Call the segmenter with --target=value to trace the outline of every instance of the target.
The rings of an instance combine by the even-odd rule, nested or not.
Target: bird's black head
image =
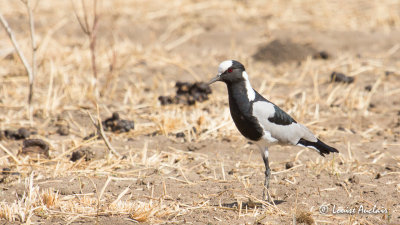
[[[209,84],[211,84],[217,81],[221,81],[227,84],[230,84],[238,82],[245,81],[246,79],[247,74],[242,72],[246,71],[245,70],[245,68],[240,62],[233,60],[226,60],[220,64],[218,68],[218,72],[217,76],[210,81]]]

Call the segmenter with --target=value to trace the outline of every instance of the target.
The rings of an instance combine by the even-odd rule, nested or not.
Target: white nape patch
[[[313,134],[305,127],[302,125],[297,123],[293,123],[289,125],[279,125],[271,122],[267,119],[273,117],[275,113],[275,109],[273,104],[269,102],[261,101],[257,102],[253,103],[253,116],[257,118],[264,131],[264,136],[261,138],[272,144],[273,143],[278,142],[282,144],[289,144],[296,145],[301,138],[311,141],[316,142],[317,140]]]
[[[243,70],[242,75],[242,76],[245,80],[245,83],[246,87],[245,85],[247,92],[247,94],[249,101],[253,101],[255,98],[255,92],[251,85],[249,80],[248,75],[245,70],[244,72]]]
[[[232,60],[225,60],[227,61],[223,61],[222,64],[221,62],[218,68],[218,75],[220,75],[225,72],[228,68],[230,68],[233,64]]]

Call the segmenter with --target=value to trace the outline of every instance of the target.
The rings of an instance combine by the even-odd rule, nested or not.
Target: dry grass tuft
[[[312,216],[311,217],[311,213],[309,212],[308,212],[301,211],[296,214],[296,222],[300,224],[304,224],[309,225],[315,224],[315,222]]]

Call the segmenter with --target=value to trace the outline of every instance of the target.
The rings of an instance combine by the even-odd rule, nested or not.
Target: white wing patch
[[[273,117],[275,112],[274,104],[267,102],[260,101],[253,103],[253,116],[257,118],[260,124],[263,128],[265,133],[263,139],[269,142],[277,142],[289,144],[296,145],[301,138],[303,138],[309,141],[316,142],[317,140],[313,134],[305,127],[302,125],[297,123],[293,123],[289,125],[280,125],[272,123],[267,118]]]
[[[221,62],[218,68],[218,75],[220,75],[225,72],[228,68],[230,68],[233,64],[232,60],[225,60],[227,61],[223,61],[222,64]]]
[[[249,100],[249,101],[253,101],[255,98],[255,92],[251,85],[249,81],[248,75],[245,70],[244,72],[243,70],[242,75],[242,76],[245,80],[245,85],[247,92],[247,96]]]

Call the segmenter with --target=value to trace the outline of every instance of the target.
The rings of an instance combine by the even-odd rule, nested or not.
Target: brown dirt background
[[[99,1],[98,9],[100,17],[97,42],[98,85],[101,95],[93,94],[89,44],[79,27],[70,1],[33,0],[38,51],[38,69],[31,118],[27,107],[28,84],[24,69],[4,31],[0,28],[0,130],[24,127],[36,130],[35,138],[40,138],[50,143],[50,158],[18,155],[18,164],[3,149],[0,153],[0,168],[9,168],[18,175],[4,175],[0,184],[0,224],[18,224],[23,222],[38,224],[124,224],[136,222],[153,224],[400,224],[400,154],[400,4],[396,1],[294,1],[199,1],[193,0]],[[323,158],[311,150],[289,146],[275,146],[270,149],[272,176],[270,191],[276,205],[261,205],[264,166],[257,148],[241,137],[230,118],[226,90],[223,84],[215,84],[209,101],[190,106],[174,105],[160,106],[157,96],[174,94],[175,81],[208,81],[216,72],[219,63],[226,59],[236,59],[245,65],[254,88],[308,127],[324,141],[336,147],[341,153]],[[109,153],[102,140],[84,142],[83,138],[95,130],[86,111],[96,116],[96,102],[98,106],[102,120],[118,111],[123,119],[135,120],[135,131],[119,134],[107,132],[113,146],[124,157],[119,158]],[[25,54],[30,60],[30,41],[26,10],[20,1],[0,1],[0,11],[6,18]],[[347,209],[363,207],[389,210],[387,214],[333,214],[333,205]],[[92,160],[69,161],[72,150],[83,145],[95,154]],[[330,83],[330,75],[334,70],[356,78],[353,84]],[[23,141],[4,139],[0,143],[15,155],[20,151]],[[70,127],[70,134],[62,137],[56,131],[60,119]],[[326,60],[311,57],[320,51],[326,51],[330,57]],[[325,215],[319,212],[321,205],[327,205],[330,209]],[[178,132],[184,132],[185,138],[176,138]],[[81,13],[80,2],[72,1]],[[289,162],[295,165],[289,169],[284,166]],[[88,11],[92,4],[87,0]]]

